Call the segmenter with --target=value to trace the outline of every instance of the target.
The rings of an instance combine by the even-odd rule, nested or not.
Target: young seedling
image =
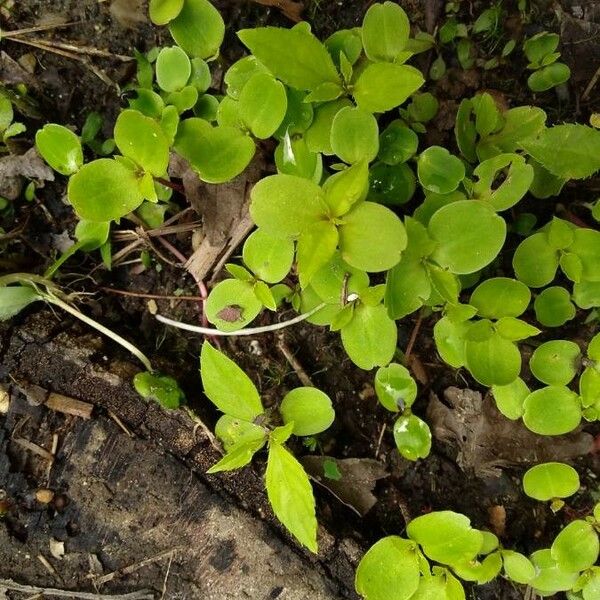
[[[525,474],[523,478],[523,488],[526,494],[533,499],[545,502],[550,502],[553,511],[557,511],[564,506],[564,498],[568,498],[574,494],[579,490],[580,486],[579,476],[573,467],[562,463],[552,462],[537,465],[529,469]]]

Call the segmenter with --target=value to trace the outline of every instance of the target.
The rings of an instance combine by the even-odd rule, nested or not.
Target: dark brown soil
[[[383,535],[403,532],[407,519],[431,510],[450,509],[466,513],[477,527],[493,527],[489,514],[500,506],[507,514],[502,544],[526,553],[542,546],[578,511],[588,510],[598,498],[598,457],[592,454],[576,460],[584,488],[559,515],[523,496],[520,483],[526,465],[506,466],[499,477],[484,477],[460,469],[456,463],[457,445],[435,443],[431,456],[415,465],[402,460],[394,448],[390,415],[375,401],[371,374],[354,367],[342,350],[338,335],[305,324],[287,330],[283,341],[315,384],[333,397],[337,416],[334,427],[320,438],[320,452],[339,458],[379,458],[391,474],[378,482],[374,492],[379,501],[363,519],[324,490],[317,489],[319,519],[326,529],[322,556],[315,561],[294,548],[302,560],[330,578],[331,598],[352,597],[352,569],[362,550]],[[227,500],[209,499],[221,507],[240,506],[254,516],[264,516],[280,553],[287,538],[274,523],[262,491],[260,462],[238,474],[220,477],[202,476],[217,456],[204,438],[197,444],[187,419],[144,404],[127,383],[134,370],[111,343],[94,341],[97,351],[89,351],[81,326],[36,306],[2,330],[0,381],[13,386],[13,377],[96,404],[102,420],[98,427],[108,427],[107,414],[117,415],[141,439],[127,451],[135,454],[144,470],[156,465],[156,445],[160,445],[186,468],[198,471],[204,484]],[[531,22],[523,24],[510,2],[505,35],[548,29],[561,30],[565,60],[574,71],[566,96],[550,92],[533,97],[525,85],[524,66],[517,58],[494,70],[462,72],[451,52],[446,55],[449,73],[432,88],[441,101],[441,110],[428,136],[431,143],[452,143],[453,114],[459,101],[480,89],[496,90],[509,105],[532,103],[543,107],[553,120],[585,120],[600,107],[600,93],[592,92],[586,101],[581,98],[598,64],[600,19],[593,2],[577,2],[585,17],[576,19],[569,2],[564,0],[562,16],[543,2],[532,2]],[[95,293],[82,304],[85,310],[143,348],[159,368],[179,379],[191,405],[211,428],[217,417],[201,394],[197,368],[201,338],[162,327],[149,313],[146,299],[109,294],[103,287],[153,294],[197,294],[196,286],[184,269],[154,256],[154,268],[140,272],[136,265],[103,271],[94,255],[71,259],[59,282],[70,289]],[[98,524],[89,513],[83,528],[73,513],[43,512],[29,501],[33,490],[46,484],[43,469],[7,439],[15,436],[16,421],[0,416],[0,486],[16,501],[8,518],[0,521],[5,542],[0,548],[0,578],[18,578],[27,584],[61,586],[32,560],[18,569],[8,555],[36,552],[40,528],[68,540],[67,549],[102,543],[99,523],[110,517],[110,500],[96,505]],[[106,116],[105,132],[108,136],[121,102],[120,93],[135,72],[134,63],[82,55],[86,64],[4,40],[2,49],[16,60],[31,51],[37,62],[35,83],[30,90],[42,119],[27,119],[30,132],[46,120],[81,126],[93,109]],[[16,3],[3,27],[15,30],[46,22],[53,16],[78,25],[38,34],[41,38],[78,44],[126,55],[163,43],[163,33],[142,20],[146,7],[133,1],[112,3],[129,7],[119,21],[110,10],[110,2],[59,0],[28,0]],[[38,203],[19,205],[3,227],[7,231],[23,229],[0,255],[0,269],[41,272],[52,261],[54,238],[75,225],[69,209],[62,201],[65,180],[59,180],[38,193]],[[269,403],[273,403],[299,381],[272,335],[255,340],[243,338],[222,345],[249,373]],[[422,383],[414,412],[424,416],[431,392],[441,398],[449,386],[484,391],[464,373],[448,369],[437,356],[432,338],[433,318],[426,318],[420,327],[412,353],[412,367]],[[233,33],[239,28],[260,24],[289,24],[279,11],[250,2],[218,1],[228,27],[224,56],[230,62],[242,51]],[[338,28],[358,25],[369,2],[342,3],[307,0],[305,13],[321,37]],[[434,30],[444,4],[435,0],[401,2],[422,29]],[[69,419],[43,412],[44,432],[24,429],[18,435],[30,435],[41,445],[51,442],[52,434],[74,426]],[[523,593],[501,580],[472,590],[471,599],[520,599]],[[569,188],[567,210],[587,218],[579,203],[594,200],[594,180]],[[138,579],[126,579],[115,590],[149,587],[161,594],[165,569],[151,569]],[[185,320],[198,319],[198,303],[159,300],[161,311]],[[190,588],[189,563],[176,562],[177,575],[184,583],[174,585],[181,598],[209,598],[201,588]],[[144,559],[153,553],[130,545],[124,553],[106,557],[107,571]],[[553,334],[585,343],[593,332],[581,319]],[[64,585],[82,586],[81,565],[66,563],[61,572]],[[414,316],[399,323],[399,348],[405,349],[417,320]],[[118,394],[88,376],[99,371],[119,377]],[[68,497],[70,456],[59,454],[61,489]],[[137,527],[152,527],[140,515],[147,515],[146,490],[134,497],[139,507]],[[188,257],[192,252],[190,233],[169,238]],[[554,202],[541,207],[539,201],[530,207],[544,219],[556,209]],[[476,16],[487,3],[465,3],[465,18]],[[62,359],[80,345],[88,349],[65,368]],[[216,551],[210,556],[218,563],[227,560]],[[115,84],[110,86],[98,76],[98,69]],[[12,387],[13,397],[23,403],[22,394]],[[186,199],[174,196],[182,209]],[[300,446],[293,449],[300,455],[307,451]],[[276,587],[269,598],[280,598]],[[425,67],[432,57],[421,57]],[[597,435],[597,426],[585,428]]]

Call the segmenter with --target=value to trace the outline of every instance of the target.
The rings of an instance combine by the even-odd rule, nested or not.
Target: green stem
[[[326,303],[322,303],[311,310],[292,319],[270,325],[259,327],[247,328],[229,332],[221,331],[216,329],[197,326],[170,319],[161,315],[155,315],[157,320],[168,325],[181,329],[210,336],[246,336],[260,334],[279,330],[303,321],[311,316],[326,306]]]

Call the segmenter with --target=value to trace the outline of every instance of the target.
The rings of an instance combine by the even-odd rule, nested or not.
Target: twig
[[[179,546],[160,553],[154,556],[117,570],[108,574],[93,579],[94,585],[99,586],[107,583],[118,577],[131,574],[146,566],[164,558],[168,556],[172,556],[175,552],[184,548],[183,546]]]
[[[380,433],[378,437],[378,440],[375,453],[375,458],[378,459],[384,434],[386,430],[387,426],[388,425],[384,423],[382,426]]]
[[[133,433],[129,430],[118,416],[111,411],[109,410],[107,411],[109,415],[124,432],[128,437],[132,438],[134,437]]]
[[[167,582],[169,577],[171,566],[173,559],[173,553],[170,557],[165,576],[163,583],[162,592],[160,600],[163,600],[166,594],[167,588]]]
[[[83,592],[50,588],[45,588],[21,584],[9,579],[0,579],[0,590],[6,590],[29,594],[43,595],[66,598],[76,598],[82,600],[152,600],[155,596],[148,590],[141,590],[125,594],[113,595],[108,595],[91,592]]]
[[[409,339],[405,353],[405,360],[408,361],[412,351],[415,343],[422,323],[423,318],[421,312],[419,312],[417,319],[412,331],[410,339]]]
[[[201,296],[175,295],[167,295],[153,294],[130,291],[107,287],[100,287],[101,290],[106,292],[124,296],[142,298],[160,300],[174,300],[193,301],[197,302],[201,300]]]
[[[211,445],[222,457],[223,451],[216,438],[214,434],[193,410],[187,406],[182,407],[184,408],[190,418],[195,424],[193,432],[195,437],[196,429],[200,428],[204,433],[207,437]]]
[[[15,30],[2,31],[1,37],[9,39],[23,35],[33,33],[52,30],[54,29],[68,27],[74,25],[82,24],[82,22],[77,22],[57,23],[55,24],[43,25],[26,28]]]
[[[313,309],[294,318],[289,320],[265,326],[249,328],[229,332],[221,331],[216,329],[197,326],[170,319],[159,314],[155,315],[155,318],[162,323],[173,326],[180,329],[211,336],[247,336],[254,335],[276,331],[301,322],[305,320],[326,306],[326,303],[322,303]]]
[[[298,378],[304,386],[310,387],[314,387],[313,382],[305,371],[300,363],[291,351],[285,342],[283,334],[278,335],[277,347],[286,359],[295,372]]]
[[[88,419],[91,417],[93,409],[93,405],[58,393],[51,392],[46,401],[46,406],[50,409],[54,411],[79,417],[84,419]]]
[[[600,67],[599,67],[594,74],[591,79],[587,86],[582,95],[582,100],[587,100],[592,90],[600,77]]]

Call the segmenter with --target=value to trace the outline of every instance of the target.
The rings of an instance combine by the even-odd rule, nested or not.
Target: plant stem
[[[40,297],[44,300],[61,308],[73,316],[110,338],[114,341],[119,344],[140,360],[140,361],[148,371],[153,372],[152,364],[146,355],[134,345],[113,331],[94,320],[88,317],[77,309],[50,293],[40,293]]]
[[[326,303],[322,303],[313,309],[294,318],[289,320],[265,326],[242,329],[229,332],[221,331],[217,329],[197,326],[170,319],[161,315],[154,315],[158,321],[177,328],[205,335],[216,336],[246,336],[266,333],[283,329],[287,327],[301,322],[308,318],[326,306]]]

